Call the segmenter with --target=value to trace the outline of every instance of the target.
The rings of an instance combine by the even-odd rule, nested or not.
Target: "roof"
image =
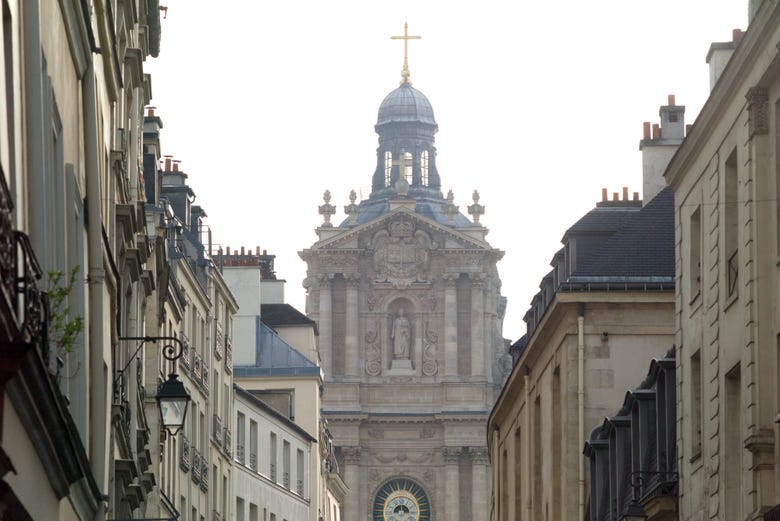
[[[388,94],[382,102],[379,109],[378,114],[377,125],[381,125],[394,122],[418,122],[432,125],[436,125],[432,107],[429,101],[423,93],[413,87],[408,83],[404,82],[397,88]]]
[[[254,365],[242,366],[234,366],[234,377],[249,376],[320,376],[321,372],[319,366],[312,362],[282,339],[268,326],[261,321],[259,325],[259,339]]]
[[[296,423],[285,416],[256,396],[250,391],[245,389],[234,383],[233,387],[235,388],[236,394],[259,409],[272,416],[292,430],[309,441],[316,443],[318,440],[311,435]]]
[[[261,318],[262,322],[271,328],[290,326],[314,326],[316,331],[316,322],[305,315],[289,304],[273,304],[261,304]]]
[[[419,214],[445,226],[461,228],[466,227],[479,227],[480,225],[474,223],[467,217],[459,212],[454,215],[451,223],[449,216],[444,213],[443,208],[447,201],[440,192],[422,188],[410,189],[409,196],[415,200],[415,213]],[[381,198],[371,198],[361,201],[360,208],[356,223],[351,223],[346,218],[338,227],[351,227],[371,221],[390,212],[389,200],[393,196],[382,195]]]
[[[594,252],[579,263],[574,276],[621,277],[675,277],[674,220],[674,195],[671,188],[667,186],[646,205],[623,221],[619,229]]]

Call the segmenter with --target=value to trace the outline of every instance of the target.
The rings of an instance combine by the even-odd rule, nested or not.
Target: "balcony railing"
[[[237,461],[243,465],[244,463],[245,465],[245,458],[244,445],[240,444],[236,444],[236,461]]]
[[[192,481],[196,483],[200,483],[201,477],[201,466],[202,466],[200,453],[195,448],[191,448],[191,456],[192,460],[191,473],[191,477]]]
[[[180,437],[181,441],[180,445],[181,449],[180,454],[180,467],[184,472],[188,472],[190,469],[190,449],[189,440],[182,434]]]
[[[194,353],[193,362],[192,375],[195,380],[200,380],[202,377],[202,360],[198,352],[196,350]]]
[[[232,457],[232,436],[230,431],[226,426],[224,429],[224,438],[223,449],[228,457]]]
[[[270,463],[270,477],[271,481],[276,482],[277,482],[277,477],[276,464],[274,463]]]
[[[202,361],[202,373],[201,384],[203,388],[208,394],[209,388],[209,376],[210,378],[209,370],[209,366],[205,358]]]
[[[290,473],[288,472],[284,472],[283,475],[283,486],[288,489],[290,489]]]
[[[180,359],[179,358],[180,363],[185,370],[185,374],[189,374],[189,371],[191,367],[191,355],[188,337],[184,333],[180,333],[180,339],[182,343],[182,355]]]
[[[221,418],[217,414],[213,414],[213,436],[214,440],[217,444],[221,446],[222,445],[223,427]]]
[[[13,198],[5,179],[5,174],[0,166],[0,318],[4,323],[11,339],[28,344],[36,343],[46,364],[50,364],[49,344],[47,335],[48,329],[48,295],[36,286],[43,274],[26,233],[13,229]],[[4,352],[5,362],[4,368],[14,370],[22,360],[21,356],[15,357],[12,362],[10,352]]]
[[[257,472],[258,468],[257,454],[251,453],[250,454],[249,461],[249,465],[250,469],[256,472]]]
[[[201,472],[200,489],[203,491],[207,491],[209,486],[209,472],[208,463],[205,458],[201,458]]]
[[[297,481],[296,479],[296,492],[299,496],[303,496],[304,492],[303,480],[298,479]]]
[[[232,372],[233,367],[232,350],[232,340],[229,336],[225,336],[225,368],[228,372]]]
[[[220,513],[216,510],[213,510],[212,513],[212,521],[222,521],[222,517]]]
[[[223,328],[221,322],[217,321],[216,324],[216,338],[214,356],[219,360],[223,359],[224,349],[224,339]]]

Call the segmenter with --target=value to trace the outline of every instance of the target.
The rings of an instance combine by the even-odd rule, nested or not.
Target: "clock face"
[[[384,484],[377,493],[374,499],[371,521],[430,521],[430,507],[427,495],[420,485],[411,480],[403,478],[395,478]]]

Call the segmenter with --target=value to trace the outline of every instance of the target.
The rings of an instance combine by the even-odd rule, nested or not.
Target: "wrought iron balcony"
[[[209,370],[209,366],[206,359],[202,359],[202,377],[200,382],[204,390],[208,395],[209,387],[209,376],[210,378]]]
[[[180,445],[181,449],[180,454],[180,468],[187,473],[190,469],[190,448],[189,441],[185,435],[181,434],[180,437],[181,442]]]
[[[277,477],[276,464],[274,463],[270,463],[270,476],[271,481],[276,482],[277,482]]]
[[[249,465],[250,469],[256,472],[257,472],[258,468],[258,463],[257,454],[253,453],[250,453],[249,461]]]
[[[212,435],[214,440],[218,445],[222,446],[223,428],[221,418],[217,414],[213,414],[213,430]]]
[[[212,521],[222,521],[222,517],[220,513],[216,510],[213,510],[212,513]]]
[[[303,480],[298,479],[296,482],[296,492],[299,496],[303,496],[304,492]]]
[[[230,431],[226,426],[224,429],[224,438],[223,449],[225,453],[228,457],[232,457],[232,436]]]
[[[216,338],[214,356],[219,360],[223,359],[224,349],[224,339],[223,328],[221,322],[217,320],[216,325]]]
[[[188,374],[191,367],[191,355],[189,341],[188,337],[182,332],[180,335],[180,339],[182,343],[182,355],[179,362],[185,370],[184,373]]]
[[[202,377],[202,361],[199,353],[195,350],[193,360],[192,375],[195,380],[200,380]]]
[[[232,351],[232,340],[229,336],[225,336],[225,368],[227,371],[232,373],[233,366]]]
[[[283,475],[283,486],[288,489],[290,489],[290,473],[288,472],[284,472]]]
[[[209,486],[209,472],[208,463],[205,458],[201,458],[201,472],[200,489],[203,491],[207,491]]]
[[[245,465],[245,458],[244,445],[240,444],[236,444],[236,461],[237,461],[243,465],[244,463]]]
[[[200,483],[201,477],[201,457],[199,452],[193,446],[191,449],[192,464],[191,471],[192,469],[191,478],[194,483]]]

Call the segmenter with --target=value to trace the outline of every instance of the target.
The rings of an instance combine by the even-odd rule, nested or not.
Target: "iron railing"
[[[214,440],[217,444],[221,446],[222,444],[223,428],[221,418],[217,414],[213,414],[213,436]]]
[[[190,469],[190,448],[189,441],[186,436],[182,434],[180,437],[181,441],[180,446],[181,447],[180,454],[180,469],[187,473]]]
[[[221,322],[217,321],[216,324],[216,338],[214,355],[218,360],[222,359],[224,352],[224,341],[223,328]]]
[[[227,371],[232,373],[233,366],[232,351],[232,339],[226,335],[225,340],[225,368]]]

